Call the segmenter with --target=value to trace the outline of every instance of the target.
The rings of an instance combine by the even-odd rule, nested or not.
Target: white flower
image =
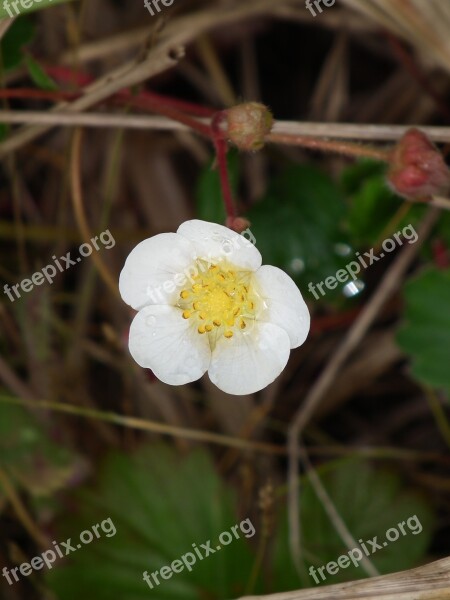
[[[119,288],[124,301],[138,311],[131,325],[129,340],[130,353],[138,364],[153,371],[160,380],[168,384],[179,385],[197,380],[206,372],[217,387],[230,394],[246,394],[255,392],[267,386],[282,372],[289,358],[290,349],[300,346],[305,340],[309,331],[310,314],[300,292],[290,277],[274,266],[261,266],[262,258],[255,246],[245,237],[223,226],[198,220],[182,223],[176,233],[163,233],[143,241],[128,256],[120,276]]]

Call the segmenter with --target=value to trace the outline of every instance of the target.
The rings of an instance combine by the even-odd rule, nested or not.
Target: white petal
[[[287,333],[282,329],[270,323],[257,323],[250,333],[243,333],[238,330],[230,340],[221,336],[212,354],[212,358],[208,373],[211,380],[218,388],[230,394],[241,395],[253,393],[262,389],[271,383],[283,370],[288,360],[290,351],[290,342]]]
[[[273,323],[281,327],[288,333],[291,343],[291,348],[296,348],[304,343],[310,328],[310,315],[306,304],[298,288],[292,279],[281,269],[271,266],[262,266],[253,276],[254,282],[267,307],[259,319]]]
[[[207,336],[199,334],[189,321],[182,318],[180,309],[168,306],[148,306],[141,310],[136,316],[131,324],[129,338],[129,346],[130,352],[134,359],[140,366],[151,369],[157,378],[165,383],[173,385],[180,385],[197,380],[206,372],[210,363],[211,353]]]
[[[128,256],[120,276],[119,289],[124,301],[136,310],[148,305],[163,304],[173,304],[186,281],[195,259],[195,248],[186,238],[174,233],[163,233],[143,241],[136,246]]]
[[[246,237],[220,225],[199,220],[192,220],[183,223],[178,229],[178,233],[184,236],[194,244],[199,258],[203,258],[207,260],[215,259],[222,260],[226,260],[242,269],[254,271],[258,269],[262,263],[262,258],[260,253],[251,241]]]

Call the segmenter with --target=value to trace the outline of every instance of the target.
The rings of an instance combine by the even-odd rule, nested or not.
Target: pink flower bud
[[[226,222],[226,226],[236,232],[241,233],[246,230],[250,227],[250,221],[242,217],[227,217]]]
[[[442,155],[438,149],[423,132],[414,128],[407,131],[394,148],[390,157],[390,166],[387,176],[388,185],[398,194],[410,200],[425,200],[430,196],[446,193],[450,188],[450,171],[446,164]]]
[[[262,104],[254,102],[248,102],[233,107],[224,111],[225,133],[226,137],[240,149],[246,151],[253,151],[260,150],[264,145],[264,138],[271,130],[273,123],[273,117],[269,109]]]

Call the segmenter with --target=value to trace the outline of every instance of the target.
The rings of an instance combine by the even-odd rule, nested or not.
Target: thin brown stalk
[[[72,201],[76,218],[81,234],[86,241],[91,239],[93,235],[89,227],[84,209],[81,182],[81,167],[80,163],[82,136],[82,131],[79,129],[75,131],[72,144],[71,167],[71,179]],[[99,254],[94,251],[91,256],[100,276],[114,296],[119,297],[118,284],[116,279],[111,273]]]

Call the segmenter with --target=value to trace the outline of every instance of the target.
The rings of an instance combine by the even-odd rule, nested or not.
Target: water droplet
[[[344,287],[342,291],[343,295],[347,297],[348,298],[358,295],[365,287],[365,286],[364,282],[358,279],[357,280],[347,283]]]
[[[305,268],[305,264],[303,259],[299,257],[296,257],[291,260],[290,266],[291,270],[295,273],[299,273],[303,272]]]
[[[351,247],[348,244],[344,243],[336,243],[334,246],[335,253],[340,256],[346,256],[350,255],[351,251]]]
[[[145,323],[147,327],[152,327],[155,325],[156,321],[156,317],[153,315],[148,315],[146,318]]]

